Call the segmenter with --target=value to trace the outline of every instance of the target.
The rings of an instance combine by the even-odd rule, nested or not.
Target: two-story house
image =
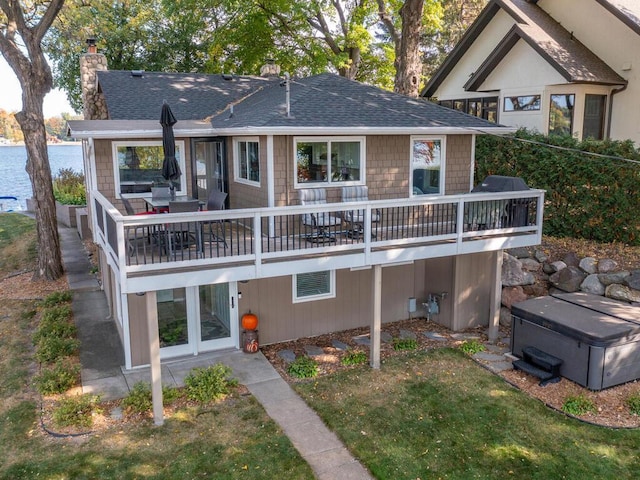
[[[506,125],[526,128],[546,134],[572,135],[577,138],[632,140],[640,144],[640,2],[633,0],[491,0],[427,84],[421,95],[446,106]]]
[[[265,77],[115,71],[107,71],[103,55],[88,52],[81,58],[86,120],[69,122],[70,135],[83,141],[92,234],[99,247],[102,283],[123,342],[127,369],[155,362],[152,345],[159,342],[159,357],[167,358],[241,346],[240,318],[249,311],[258,316],[260,343],[266,344],[365,326],[371,327],[371,364],[379,366],[380,324],[422,314],[454,330],[485,324],[495,338],[499,319],[501,249],[538,244],[541,239],[543,192],[536,190],[472,194],[475,136],[484,132],[506,133],[514,130],[428,102],[402,96],[327,73],[293,80],[270,66]],[[151,195],[162,182],[162,130],[159,120],[163,102],[169,104],[178,122],[173,125],[176,155],[182,174],[176,181],[176,203]],[[175,213],[177,199],[195,198],[195,211]]]

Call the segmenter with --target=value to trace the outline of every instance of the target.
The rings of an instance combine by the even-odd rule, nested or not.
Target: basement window
[[[331,270],[297,274],[293,275],[293,302],[296,303],[331,298],[335,298],[335,271]]]

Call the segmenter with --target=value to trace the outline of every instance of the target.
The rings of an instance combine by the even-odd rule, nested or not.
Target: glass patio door
[[[192,341],[195,332],[189,321],[189,311],[188,292],[186,288],[176,288],[172,289],[162,290],[157,292],[157,301],[158,323],[161,358],[168,358],[193,353]]]
[[[220,139],[194,139],[192,146],[192,150],[194,153],[196,177],[196,186],[198,198],[205,201],[211,191],[216,190],[224,192],[228,192],[227,168],[224,141]]]
[[[209,351],[221,348],[238,347],[238,329],[236,297],[237,286],[235,282],[212,285],[202,285],[198,287],[198,323],[197,327],[198,343],[198,351]]]

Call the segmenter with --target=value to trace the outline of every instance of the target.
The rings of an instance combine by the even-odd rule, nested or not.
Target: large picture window
[[[412,144],[411,169],[411,184],[410,184],[412,195],[435,195],[444,193],[443,181],[444,173],[444,138],[422,137],[412,137]]]
[[[541,95],[530,95],[528,96],[510,96],[504,98],[504,112],[523,111],[533,111],[540,110],[541,106]]]
[[[362,184],[364,180],[364,140],[360,138],[335,138],[329,139],[307,138],[296,138],[294,142],[296,165],[296,184],[330,184],[334,183],[345,184]]]
[[[550,98],[549,135],[572,135],[573,127],[573,113],[575,102],[575,94],[553,94]]]
[[[260,181],[259,142],[257,138],[239,139],[234,140],[235,179],[241,183],[250,183],[259,185]]]
[[[335,271],[331,270],[305,273],[293,275],[293,303],[331,298],[335,297]]]
[[[124,194],[129,197],[144,196],[150,194],[152,186],[166,185],[170,184],[162,177],[162,168],[164,157],[163,149],[161,141],[133,142],[113,142],[114,173],[116,196]],[[183,173],[179,181],[173,183],[177,192],[186,191],[184,147],[184,141],[176,141],[176,158]]]

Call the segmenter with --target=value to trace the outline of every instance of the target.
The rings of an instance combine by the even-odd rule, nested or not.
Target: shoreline
[[[53,143],[48,142],[46,147],[53,146],[77,146],[82,145],[82,141],[63,141],[59,142]],[[0,143],[0,147],[8,147],[25,146],[25,142],[22,142],[18,143]]]

